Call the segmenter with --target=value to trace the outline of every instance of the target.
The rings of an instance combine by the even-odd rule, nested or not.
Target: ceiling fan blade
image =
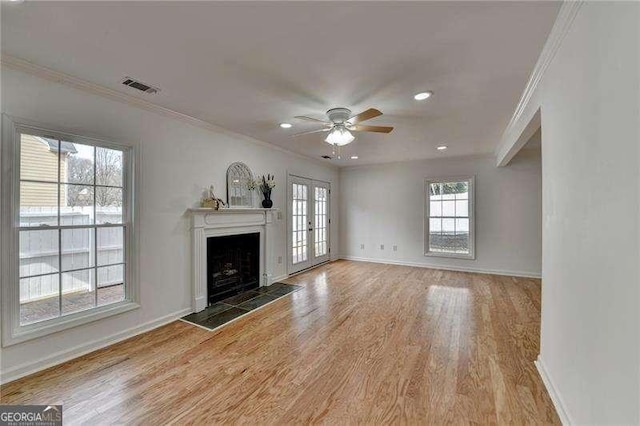
[[[369,109],[356,115],[351,117],[348,121],[353,124],[356,124],[373,118],[382,115],[382,114],[383,113],[376,109],[372,108]]]
[[[332,129],[328,128],[323,128],[325,129],[320,129],[309,131],[299,133],[292,135],[292,137],[296,137],[304,135],[322,132],[327,132]]]
[[[348,130],[359,132],[357,131],[374,132],[385,133],[389,133],[395,128],[388,126],[375,126],[361,125],[357,125],[352,127]]]
[[[317,119],[311,117],[303,116],[295,116],[294,118],[307,121],[323,123],[324,124],[333,124],[330,122]]]

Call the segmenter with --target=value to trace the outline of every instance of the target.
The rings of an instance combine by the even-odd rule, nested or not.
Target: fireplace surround
[[[274,230],[274,218],[277,213],[277,209],[247,209],[233,208],[218,210],[214,210],[206,208],[195,208],[189,210],[192,218],[192,302],[193,312],[200,312],[208,306],[208,265],[207,252],[208,240],[218,237],[242,236],[246,234],[253,234],[258,241],[257,282],[248,284],[255,287],[270,285],[272,281],[273,255],[272,243]],[[231,238],[228,243],[233,245]],[[221,265],[225,268],[229,265]],[[232,265],[229,269],[235,269]],[[231,263],[227,261],[223,263]],[[231,273],[227,270],[227,274]]]

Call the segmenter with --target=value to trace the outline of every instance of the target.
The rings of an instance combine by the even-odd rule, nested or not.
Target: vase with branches
[[[257,187],[262,194],[264,198],[261,205],[265,208],[270,208],[273,206],[273,202],[271,199],[271,194],[272,190],[275,186],[275,176],[268,174],[265,178],[264,174],[257,182]]]

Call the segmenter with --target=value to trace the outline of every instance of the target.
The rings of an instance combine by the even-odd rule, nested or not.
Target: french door
[[[305,178],[290,175],[288,185],[288,245],[289,249],[288,262],[288,273],[294,273],[329,260],[330,246],[330,184]]]

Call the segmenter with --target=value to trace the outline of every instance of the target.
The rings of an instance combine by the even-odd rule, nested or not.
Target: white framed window
[[[135,217],[134,188],[135,157],[133,148],[99,140],[42,129],[34,126],[16,123],[5,117],[3,124],[3,169],[8,171],[3,177],[2,243],[3,247],[2,304],[4,346],[38,337],[139,307],[137,300]]]
[[[431,256],[448,257],[470,259],[475,259],[474,195],[475,177],[465,177],[426,179],[425,190],[425,256]]]

